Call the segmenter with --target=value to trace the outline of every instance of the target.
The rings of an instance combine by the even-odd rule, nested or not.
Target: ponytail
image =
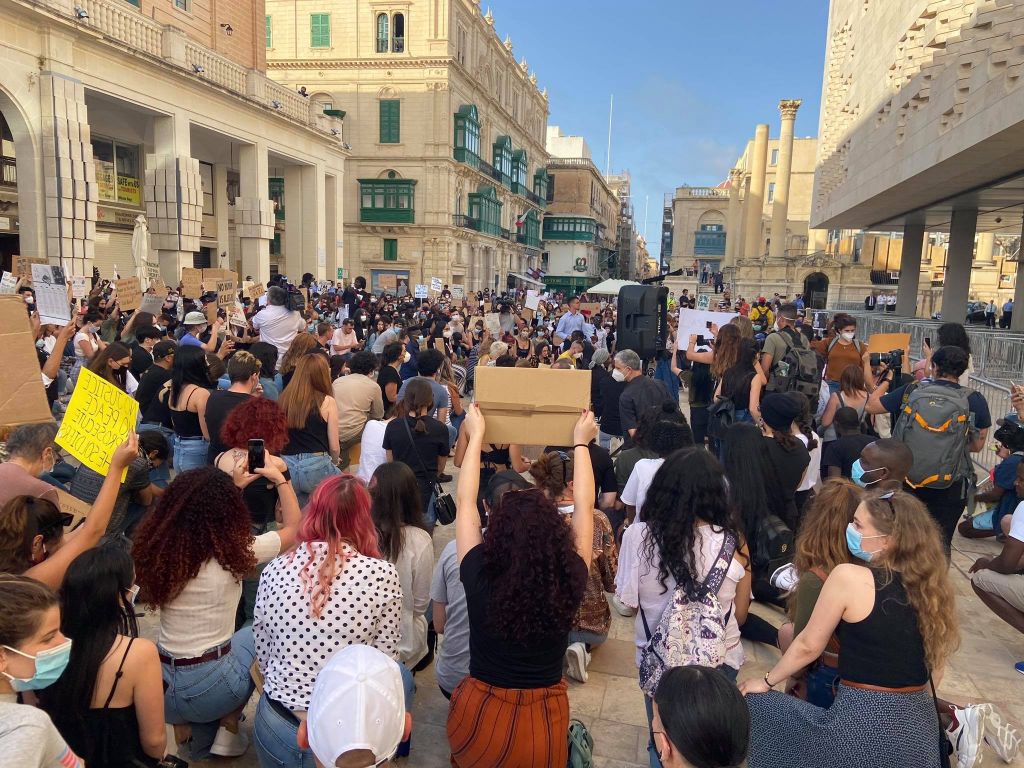
[[[424,416],[419,416],[416,420],[414,427],[414,431],[417,433],[424,434],[427,432],[427,428]]]

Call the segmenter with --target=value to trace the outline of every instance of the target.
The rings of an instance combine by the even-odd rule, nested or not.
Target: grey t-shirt
[[[436,418],[438,409],[443,408],[451,408],[451,399],[447,387],[432,378],[417,376],[403,382],[399,390],[397,397],[397,401],[402,401],[409,382],[418,379],[429,382],[433,395],[433,404],[431,413],[429,415]]]
[[[149,458],[140,450],[139,455],[129,466],[124,480],[121,485],[107,529],[108,534],[123,533],[128,506],[135,492],[146,488],[150,485],[149,475],[151,464]],[[71,495],[85,502],[95,503],[106,477],[82,464],[71,481],[70,490]]]
[[[469,639],[470,629],[465,591],[460,579],[460,570],[457,560],[456,543],[453,539],[445,546],[434,573],[429,597],[435,602],[445,604],[445,624],[441,648],[435,663],[435,672],[438,683],[445,691],[452,692],[469,673],[470,657]]]
[[[61,736],[45,712],[30,705],[2,702],[0,706],[0,768],[81,768],[85,764],[70,748]]]

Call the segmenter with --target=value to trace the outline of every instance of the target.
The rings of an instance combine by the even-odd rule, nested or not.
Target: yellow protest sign
[[[116,448],[135,430],[138,407],[137,401],[97,375],[83,367],[55,441],[83,464],[105,476]],[[121,477],[122,483],[127,473],[127,467]]]

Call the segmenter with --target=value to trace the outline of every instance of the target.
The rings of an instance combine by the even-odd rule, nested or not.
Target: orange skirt
[[[451,765],[457,768],[548,768],[566,765],[568,758],[567,735],[569,723],[569,707],[565,680],[551,687],[534,689],[507,689],[494,687],[468,676],[457,687],[452,695],[447,723],[447,732],[451,753]]]

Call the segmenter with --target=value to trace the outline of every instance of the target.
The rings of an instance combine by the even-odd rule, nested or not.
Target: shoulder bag
[[[448,525],[454,522],[456,514],[456,504],[451,494],[445,492],[439,483],[433,482],[435,505],[435,513],[437,522],[443,525]],[[428,477],[431,473],[426,467],[416,445],[415,439],[409,426],[407,417],[403,417],[402,421],[410,441],[410,447],[417,457],[421,468]]]

